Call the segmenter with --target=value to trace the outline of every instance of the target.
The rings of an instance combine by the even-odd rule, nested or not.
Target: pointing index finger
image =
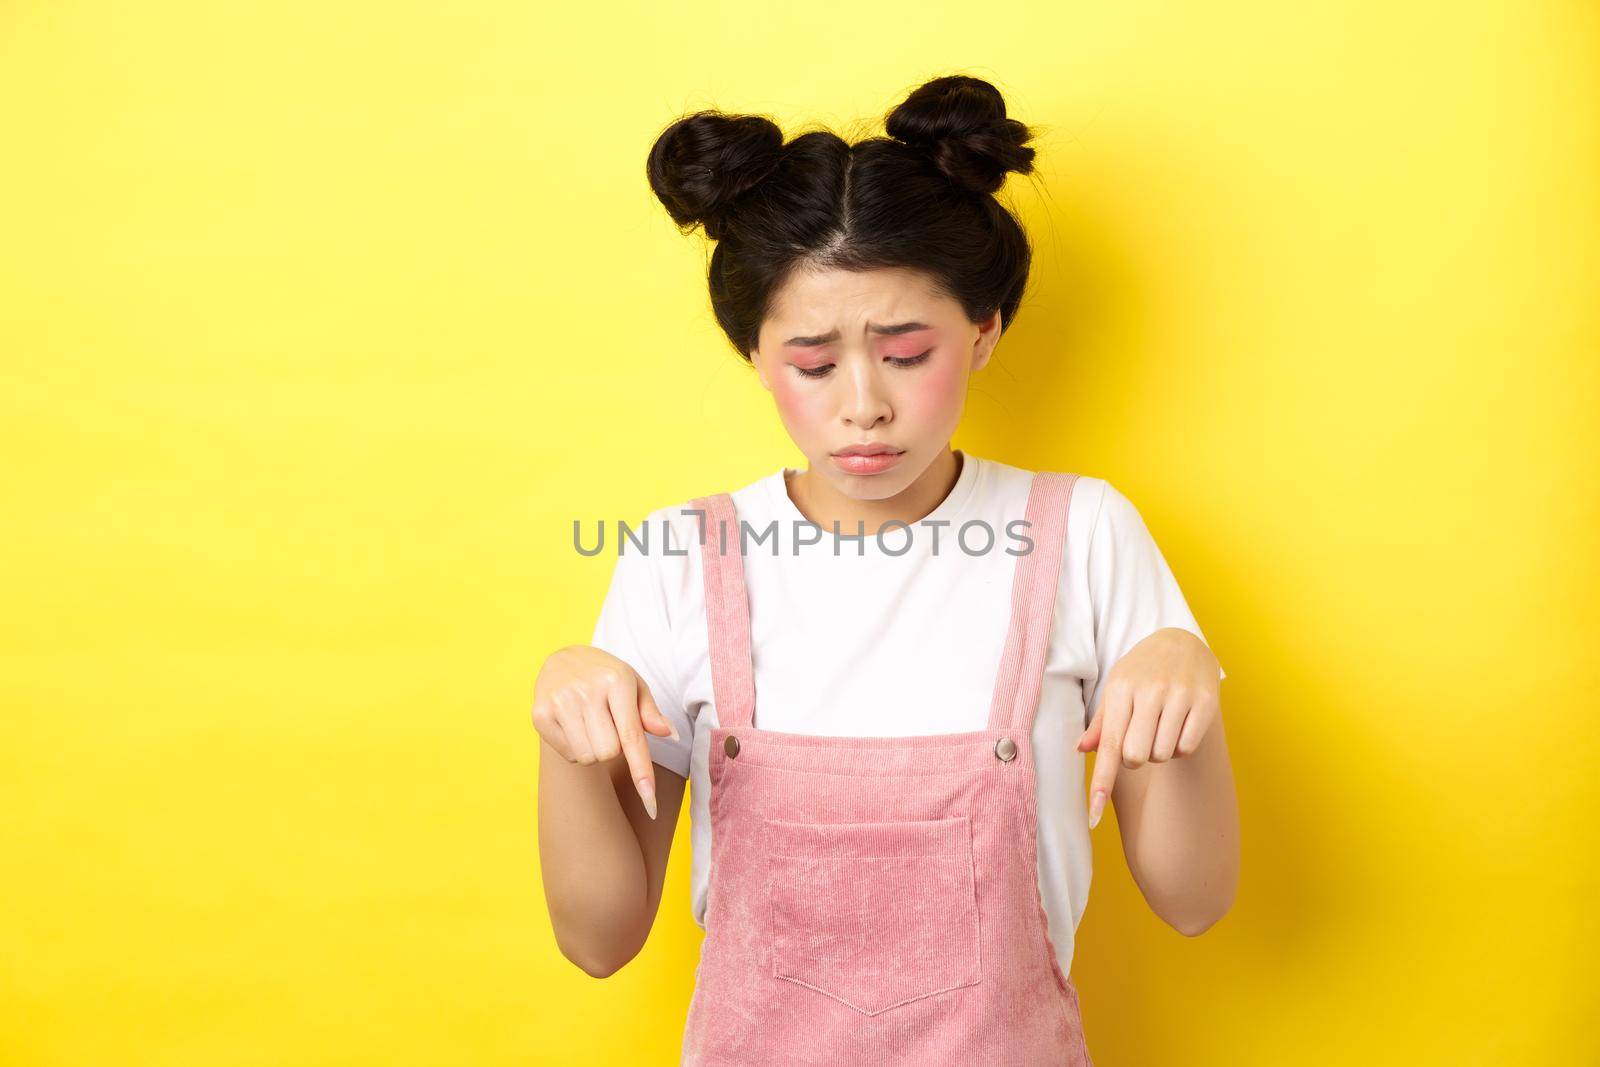
[[[656,818],[657,810],[652,758],[644,734],[639,706],[640,692],[637,678],[630,674],[619,676],[607,690],[608,701],[622,751],[630,770],[630,774],[647,812],[652,819]]]
[[[1124,735],[1131,713],[1131,695],[1120,686],[1108,687],[1103,696],[1101,709],[1102,721],[1091,785],[1089,809],[1089,828],[1095,828],[1111,795],[1120,766]]]

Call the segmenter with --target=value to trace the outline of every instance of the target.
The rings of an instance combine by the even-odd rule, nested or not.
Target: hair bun
[[[715,239],[723,236],[734,203],[775,169],[781,157],[784,136],[778,126],[765,116],[733,115],[707,109],[684,117],[671,124],[658,136],[647,158],[647,177],[654,192],[680,227],[691,228],[697,223],[703,225],[708,236]]]
[[[1035,150],[1025,145],[1034,135],[1022,122],[1007,118],[1003,96],[991,83],[976,78],[956,75],[934,79],[916,89],[886,117],[886,131],[890,137],[928,153],[938,168],[958,187],[976,194],[993,194],[1002,187],[1007,172],[1032,173]]]

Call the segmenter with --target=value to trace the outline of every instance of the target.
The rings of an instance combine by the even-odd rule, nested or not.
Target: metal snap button
[[[738,755],[740,748],[740,744],[738,738],[733,735],[728,735],[725,740],[724,745],[724,749],[727,756],[731,758]]]
[[[1014,741],[1008,737],[1003,737],[996,742],[995,753],[1001,761],[1009,762],[1017,755],[1017,747]]]

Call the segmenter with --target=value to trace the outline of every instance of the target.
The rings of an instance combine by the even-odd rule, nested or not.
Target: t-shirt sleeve
[[[1170,627],[1183,628],[1205,642],[1205,637],[1190,610],[1172,572],[1134,504],[1111,484],[1106,483],[1092,531],[1088,553],[1089,585],[1094,617],[1097,676],[1085,709],[1086,723],[1097,713],[1104,683],[1112,668],[1132,647],[1157,630]],[[1227,677],[1219,664],[1219,678]]]
[[[653,761],[687,778],[690,772],[692,728],[682,702],[672,654],[674,646],[664,589],[653,554],[644,553],[634,544],[626,544],[623,553],[615,556],[612,576],[594,628],[591,644],[628,663],[643,679],[660,711],[675,726],[681,740],[644,733]],[[649,521],[653,526],[660,523],[654,516]]]

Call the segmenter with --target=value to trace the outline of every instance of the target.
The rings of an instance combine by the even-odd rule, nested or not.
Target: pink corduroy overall
[[[712,853],[704,940],[681,1051],[686,1065],[991,1065],[1091,1067],[1075,987],[1061,970],[1050,941],[1038,883],[1035,776],[1031,737],[1053,617],[1068,505],[1076,475],[1038,471],[1031,484],[1026,516],[1032,549],[1016,557],[1010,623],[986,730],[887,738],[807,735],[756,728],[750,620],[737,515],[728,493],[697,499],[706,516],[702,544],[712,682],[720,724],[711,730],[709,764]]]

